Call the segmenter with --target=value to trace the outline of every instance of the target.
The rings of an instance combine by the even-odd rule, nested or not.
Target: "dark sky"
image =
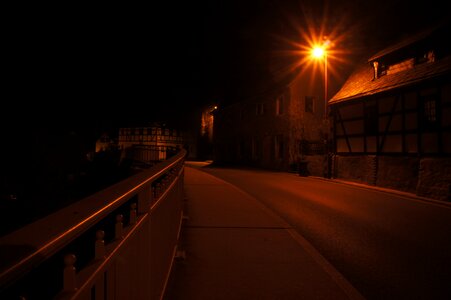
[[[41,1],[34,4],[16,1],[2,9],[2,88],[0,134],[2,138],[0,185],[0,198],[10,186],[34,193],[36,189],[53,188],[67,172],[73,172],[87,151],[92,151],[96,140],[105,129],[117,135],[117,127],[145,124],[154,121],[179,120],[184,125],[195,117],[193,110],[203,105],[215,103],[221,106],[275,89],[279,84],[269,66],[275,65],[282,68],[299,60],[299,56],[288,54],[297,49],[294,44],[302,44],[302,34],[307,23],[343,37],[336,46],[347,51],[342,52],[344,61],[336,74],[344,80],[348,70],[359,56],[367,57],[395,39],[443,17],[449,10],[437,1],[382,0],[373,2],[362,0],[288,0],[185,0],[181,1],[147,1],[142,5],[125,1],[119,2],[85,3],[61,1],[47,4]]]
[[[6,28],[6,93],[4,102],[12,106],[10,112],[19,122],[25,118],[39,124],[55,123],[68,124],[124,124],[128,122],[162,119],[169,115],[179,117],[188,114],[191,108],[210,103],[226,104],[237,99],[245,98],[271,83],[267,62],[293,47],[286,41],[300,39],[298,27],[308,19],[331,30],[338,28],[348,34],[343,43],[348,49],[348,56],[360,54],[363,48],[382,45],[414,29],[442,17],[447,10],[438,1],[382,1],[372,2],[360,0],[334,1],[283,1],[269,0],[253,1],[225,0],[205,1],[151,1],[142,6],[133,4],[52,5],[47,7],[16,7],[11,9]]]

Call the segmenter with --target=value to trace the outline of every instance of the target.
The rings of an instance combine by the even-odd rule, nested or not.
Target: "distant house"
[[[138,127],[120,128],[118,138],[118,147],[123,150],[122,159],[127,158],[136,161],[146,162],[152,164],[159,161],[167,159],[171,155],[172,155],[185,146],[186,140],[181,131],[169,128],[159,124],[154,124],[156,125],[145,127]]]
[[[334,177],[411,192],[424,196],[445,200],[451,200],[451,50],[447,39],[451,36],[450,25],[446,24],[423,32],[381,51],[370,58],[350,76],[341,89],[329,102],[333,118],[334,138]]]
[[[175,129],[171,129],[163,126],[157,125],[146,127],[120,128],[119,131],[118,144],[120,148],[127,148],[133,145],[140,145],[174,147],[178,146],[183,147],[184,139],[181,132]]]
[[[300,163],[308,161],[308,174],[323,176],[325,169],[326,148],[324,143],[327,137],[327,122],[324,122],[324,90],[322,77],[318,76],[316,82],[309,74],[301,73],[287,84],[282,86],[276,91],[262,95],[225,107],[219,108],[215,113],[214,132],[215,162],[247,165],[278,170],[297,170]],[[312,84],[313,80],[317,84]]]

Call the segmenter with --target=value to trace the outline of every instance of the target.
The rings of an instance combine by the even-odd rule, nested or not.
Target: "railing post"
[[[103,230],[99,230],[96,232],[95,251],[95,259],[97,260],[104,259],[106,254],[104,240],[105,233]]]
[[[75,292],[77,288],[76,287],[76,270],[74,266],[74,265],[76,261],[76,256],[72,254],[69,254],[64,257],[64,263],[65,265],[63,275],[63,288],[64,292]]]
[[[124,215],[120,214],[116,216],[115,233],[115,239],[122,239],[123,237],[123,216]]]
[[[137,218],[137,212],[136,207],[137,207],[136,203],[132,203],[130,209],[130,224],[136,224]]]
[[[161,183],[157,183],[154,188],[154,199],[158,199],[160,195],[161,191]]]
[[[142,214],[147,213],[149,209],[149,205],[152,201],[152,189],[151,185],[148,185],[147,187],[138,194],[138,203],[137,207],[138,211],[138,214]]]
[[[180,202],[184,199],[179,191],[183,184],[177,176],[182,165],[176,162],[183,160],[181,156],[161,167],[157,166],[147,174],[125,181],[116,187],[101,192],[89,198],[80,201],[80,206],[64,208],[59,214],[47,216],[46,224],[61,224],[61,228],[56,228],[57,236],[53,231],[43,235],[42,240],[29,245],[36,249],[33,255],[21,258],[20,263],[8,264],[8,273],[2,273],[0,299],[5,295],[14,294],[17,299],[25,300],[29,295],[40,299],[52,289],[50,299],[120,299],[130,291],[139,289],[136,295],[143,295],[143,299],[150,299],[153,294],[161,294],[166,283],[161,280],[168,280],[172,264],[172,256],[175,249],[178,258],[184,257],[183,252],[175,248],[180,231],[182,212]],[[51,276],[36,287],[36,278],[47,271],[41,272],[46,264],[36,265],[35,258],[43,262],[56,259],[60,266],[54,275],[59,276],[59,287],[53,291]],[[35,234],[42,225],[38,223],[28,225],[20,235],[10,240],[28,245],[30,235]],[[76,249],[85,247],[91,252],[84,257],[77,251],[68,253],[63,249]],[[151,213],[150,208],[155,198],[161,201],[161,205],[155,206]],[[10,288],[3,290],[3,283],[16,281]],[[130,220],[130,227],[124,228],[124,216]],[[117,191],[125,191],[121,199],[117,199]],[[110,240],[104,237],[111,234],[114,239],[108,246]],[[75,211],[82,211],[77,218],[73,217]],[[171,255],[159,255],[169,249]],[[86,236],[90,239],[88,244],[84,245]],[[8,241],[7,237],[0,239],[2,243]],[[113,227],[106,231],[104,226]],[[141,221],[140,226],[136,226],[137,221]],[[167,192],[165,199],[160,198]],[[170,185],[173,190],[167,190]]]

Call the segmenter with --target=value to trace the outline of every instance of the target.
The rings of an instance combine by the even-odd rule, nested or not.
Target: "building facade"
[[[334,138],[334,177],[410,192],[422,196],[443,200],[451,200],[451,50],[443,40],[443,36],[451,36],[449,24],[428,30],[381,51],[372,57],[352,74],[340,90],[329,102],[333,118]]]
[[[292,171],[298,171],[301,164],[306,174],[323,176],[326,168],[325,161],[325,142],[328,138],[327,134],[328,128],[324,113],[325,109],[324,88],[321,74],[315,79],[302,72],[287,85],[272,93],[237,103],[224,108],[219,108],[215,113],[214,132],[215,162],[220,163],[247,165],[269,169]]]
[[[166,128],[162,126],[153,126],[149,127],[119,128],[118,142],[119,148],[127,148],[133,145],[161,146],[178,147],[176,146],[183,147],[185,141],[181,132],[174,129]]]
[[[187,142],[185,136],[178,130],[168,128],[164,126],[154,125],[155,126],[145,127],[121,128],[120,127],[118,137],[118,146],[122,153],[121,161],[127,160],[139,162],[145,162],[150,165],[166,159],[176,153],[180,149],[186,147]]]

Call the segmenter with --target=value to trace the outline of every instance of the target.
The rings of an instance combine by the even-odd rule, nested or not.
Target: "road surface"
[[[368,299],[451,299],[451,205],[436,201],[429,201],[374,189],[367,188],[314,177],[301,177],[295,174],[247,169],[216,168],[207,166],[200,168],[234,185],[253,196],[282,217],[304,237]]]

